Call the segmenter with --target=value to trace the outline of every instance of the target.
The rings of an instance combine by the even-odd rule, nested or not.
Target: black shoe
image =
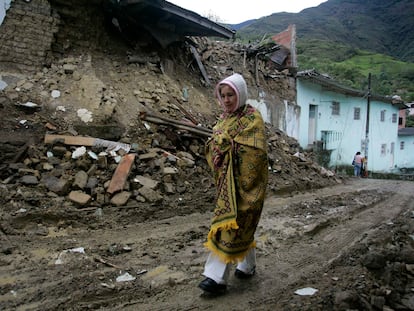
[[[236,277],[240,279],[247,279],[252,277],[255,273],[255,269],[254,267],[251,273],[246,273],[238,269],[236,269],[234,274],[235,276]]]
[[[222,284],[219,284],[213,280],[209,278],[205,278],[202,282],[199,283],[198,287],[207,292],[214,294],[221,294],[225,292],[226,290],[226,285]]]

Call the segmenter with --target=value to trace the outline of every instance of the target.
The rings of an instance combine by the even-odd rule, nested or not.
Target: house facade
[[[399,99],[375,95],[342,86],[333,80],[312,70],[297,73],[297,103],[301,108],[298,134],[296,138],[305,150],[316,146],[330,152],[329,168],[334,168],[340,166],[350,165],[356,152],[360,151],[368,160],[368,170],[375,172],[396,172],[402,167],[414,167],[413,146],[412,141],[414,137],[409,135],[403,136],[399,135],[399,126],[402,122],[400,115],[400,110],[409,108]],[[402,137],[407,143],[402,144]],[[401,144],[405,146],[401,150]]]
[[[396,168],[403,172],[414,172],[414,167],[413,163],[414,159],[414,128],[410,128],[400,128],[398,131],[398,139],[396,147]]]

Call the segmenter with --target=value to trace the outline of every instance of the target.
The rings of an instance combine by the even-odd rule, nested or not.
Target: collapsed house
[[[13,2],[0,29],[0,37],[4,44],[0,50],[0,80],[6,84],[0,96],[0,106],[9,112],[3,115],[2,143],[3,149],[0,177],[9,183],[20,182],[29,187],[40,184],[59,196],[67,196],[70,202],[83,206],[113,204],[153,203],[163,201],[165,205],[177,204],[177,196],[190,196],[194,190],[187,180],[192,179],[194,184],[204,184],[209,191],[209,183],[204,179],[208,172],[203,159],[203,145],[219,110],[214,100],[211,85],[233,72],[242,72],[249,86],[249,101],[263,111],[269,124],[278,124],[283,130],[289,106],[294,106],[295,88],[291,55],[275,41],[269,43],[261,42],[244,46],[228,40],[208,40],[205,35],[231,38],[235,32],[195,14],[162,1],[131,1],[107,2],[95,1],[69,3],[57,0],[45,1]],[[269,189],[279,193],[310,187],[318,187],[332,182],[333,175],[299,153],[299,145],[281,131],[269,128],[270,163],[273,176]],[[157,181],[155,188],[149,190],[140,183],[143,175]],[[22,160],[32,170],[27,175],[20,170]],[[122,179],[113,183],[111,194],[107,191],[110,181],[118,175]],[[166,26],[176,34],[160,35]],[[145,21],[141,14],[151,14],[151,21]],[[126,169],[118,174],[115,170],[126,165]],[[137,154],[133,159],[125,156],[130,153]],[[91,174],[90,186],[85,178]]]
[[[295,30],[290,26],[281,45],[274,40],[244,46],[227,41],[233,37],[235,32],[222,25],[213,22],[197,14],[174,5],[166,1],[87,1],[68,2],[57,0],[32,2],[14,2],[8,11],[4,24],[0,28],[0,37],[2,44],[0,51],[0,68],[7,72],[35,72],[42,68],[50,68],[54,58],[69,55],[79,55],[86,50],[110,54],[124,55],[124,62],[140,65],[150,64],[171,76],[177,75],[174,69],[175,64],[180,63],[195,70],[196,74],[200,75],[203,86],[207,87],[216,82],[225,75],[237,71],[244,74],[251,89],[252,104],[256,103],[265,114],[265,120],[283,130],[286,130],[286,109],[294,112],[295,100],[294,74],[296,66],[295,43]],[[6,83],[16,78],[3,76],[2,82]],[[223,41],[205,40],[206,37],[227,39]],[[111,40],[119,40],[119,46],[112,45]]]

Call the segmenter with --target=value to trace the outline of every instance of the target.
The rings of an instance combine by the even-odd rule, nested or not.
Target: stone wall
[[[54,40],[54,35],[58,30],[59,18],[57,14],[53,14],[50,4],[47,0],[39,0],[27,2],[22,0],[15,0],[12,3],[0,28],[0,71],[15,71],[19,72],[36,71],[42,66],[50,62],[50,52],[51,46]]]

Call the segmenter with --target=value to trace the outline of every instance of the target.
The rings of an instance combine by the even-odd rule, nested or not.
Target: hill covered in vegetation
[[[238,26],[237,39],[246,42],[257,42],[266,37],[282,31],[292,24],[296,24],[298,61],[299,71],[314,68],[318,71],[325,73],[345,84],[358,89],[366,89],[368,73],[372,74],[372,91],[382,95],[392,95],[397,94],[403,97],[405,101],[414,101],[414,31],[414,2],[409,0],[372,0],[368,1],[346,0],[330,0],[314,8],[305,9],[299,13],[276,13]]]

